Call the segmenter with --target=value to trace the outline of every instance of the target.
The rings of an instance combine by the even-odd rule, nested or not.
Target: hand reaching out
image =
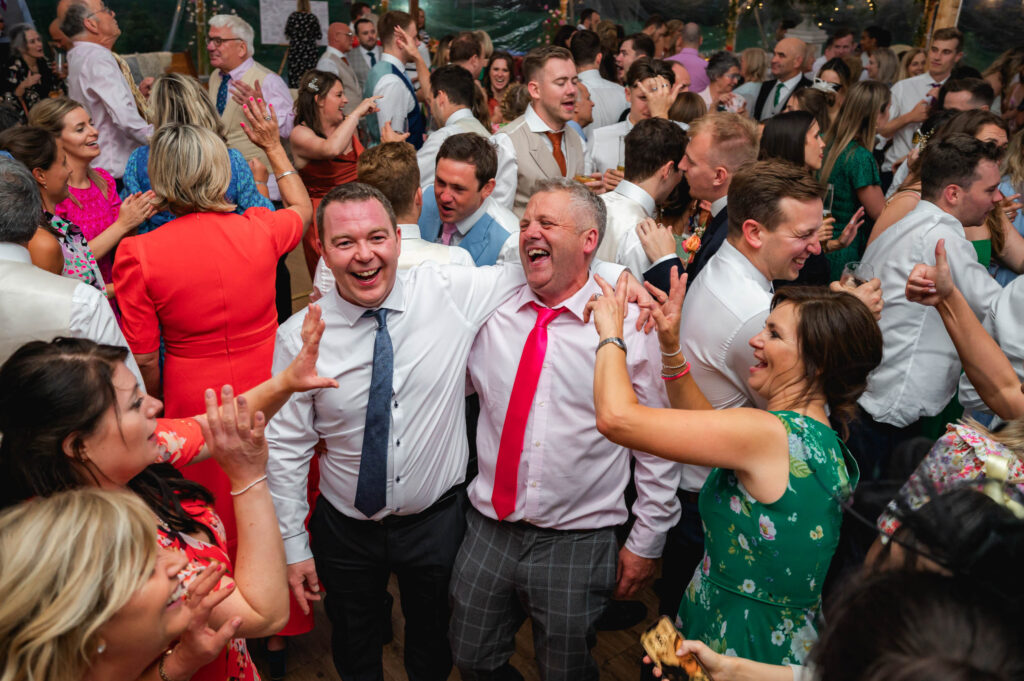
[[[948,263],[944,246],[944,239],[940,239],[937,243],[935,249],[935,265],[918,264],[914,266],[908,278],[906,288],[906,296],[909,301],[932,307],[936,306],[951,295],[956,289]]]
[[[382,130],[381,135],[381,143],[396,142],[401,142],[406,141],[410,134],[409,132],[402,133],[398,133],[393,130],[390,121],[388,121]]]
[[[206,444],[214,458],[232,483],[232,489],[241,489],[266,474],[268,447],[264,434],[266,420],[262,412],[258,411],[250,418],[247,402],[244,396],[235,397],[231,386],[225,385],[222,389],[222,405],[218,408],[215,392],[211,389],[205,390],[206,417],[198,419]]]
[[[239,124],[251,142],[265,151],[281,143],[278,125],[273,105],[265,101],[261,97],[255,98],[251,97],[246,104],[241,105],[247,121]],[[257,91],[259,87],[257,83]]]

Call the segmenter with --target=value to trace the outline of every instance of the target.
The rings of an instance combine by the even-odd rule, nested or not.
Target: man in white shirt
[[[892,144],[886,152],[881,171],[892,172],[911,150],[914,132],[927,117],[941,87],[945,83],[956,64],[963,55],[963,35],[958,29],[951,27],[938,30],[933,34],[928,50],[928,69],[926,73],[897,82],[892,87],[888,122],[879,128],[879,134],[892,140]]]
[[[756,120],[763,121],[785,110],[786,103],[794,91],[800,87],[811,87],[812,81],[804,77],[806,45],[802,40],[787,37],[776,43],[770,63],[770,70],[773,78],[763,83],[756,99],[753,115]]]
[[[483,54],[483,47],[477,35],[470,31],[458,33],[451,42],[449,49],[449,64],[457,65],[465,69],[476,81],[487,62]]]
[[[646,218],[656,217],[659,205],[665,201],[684,176],[680,167],[686,146],[686,135],[675,122],[656,118],[639,121],[625,139],[626,176],[613,190],[599,196],[607,208],[607,222],[603,238],[597,251],[597,257],[603,260],[613,260],[629,268],[638,279],[642,279],[643,274],[650,266],[636,232],[637,224]]]
[[[686,294],[680,322],[683,354],[690,363],[693,377],[713,408],[764,407],[764,400],[749,386],[748,378],[755,361],[749,340],[762,330],[770,310],[774,279],[795,280],[808,257],[821,251],[815,233],[820,226],[823,188],[802,169],[785,162],[775,160],[753,162],[737,170],[729,185],[728,237]],[[684,464],[679,493],[683,508],[683,519],[670,533],[664,556],[663,577],[658,586],[661,613],[674,615],[693,571],[703,556],[703,542],[697,497],[710,468]],[[862,300],[880,299],[877,280],[863,286],[858,296]]]
[[[382,56],[381,48],[377,43],[377,28],[375,23],[368,18],[363,17],[356,20],[353,27],[359,44],[352,51],[353,58],[350,62],[357,76],[361,93],[364,89],[367,78],[371,69],[375,66]]]
[[[598,679],[598,668],[590,653],[596,622],[612,596],[630,597],[650,580],[667,531],[679,516],[674,492],[679,465],[612,444],[596,431],[592,389],[596,333],[582,318],[586,303],[600,290],[587,271],[605,222],[603,203],[580,184],[561,177],[540,182],[525,211],[520,232],[520,256],[528,279],[488,320],[475,338],[469,360],[469,375],[482,403],[477,438],[479,473],[470,485],[466,536],[455,564],[450,592],[453,601],[451,640],[455,661],[465,679],[515,677],[508,661],[515,650],[515,634],[525,615],[532,618],[540,677],[552,681]],[[636,308],[626,318],[624,340],[631,377],[641,401],[657,408],[667,402],[658,377],[661,361],[656,339],[635,330]],[[630,460],[634,461],[638,498],[632,509],[637,519],[620,550],[614,528],[626,522],[629,514],[622,494],[630,478]]]
[[[577,27],[578,30],[582,31],[586,30],[595,31],[601,20],[599,13],[595,10],[591,8],[586,8],[580,14],[580,22]]]
[[[35,340],[50,341],[59,336],[88,339],[103,344],[128,348],[127,343],[115,319],[108,301],[100,291],[82,281],[53,274],[33,265],[27,245],[36,232],[42,209],[38,187],[33,177],[20,163],[8,158],[0,158],[0,320],[0,366],[24,343]],[[143,389],[143,382],[133,355],[129,352],[125,361]]]
[[[126,64],[112,52],[113,44],[120,35],[120,30],[113,11],[104,5],[102,0],[77,0],[68,5],[60,29],[73,40],[73,47],[68,53],[68,86],[70,98],[83,104],[90,113],[99,137],[100,154],[92,164],[103,168],[119,181],[122,176],[128,157],[135,148],[147,144],[154,128],[147,121],[146,102],[136,87]]]
[[[382,16],[379,25],[383,48],[383,55],[369,73],[363,91],[363,97],[380,96],[377,102],[378,112],[369,114],[362,120],[372,145],[380,143],[384,129],[390,122],[391,129],[397,133],[409,132],[407,141],[419,150],[423,145],[428,122],[419,105],[415,88],[405,72],[405,62],[415,62],[422,83],[429,83],[429,72],[418,49],[419,42],[416,33],[415,20],[406,12],[392,11]]]
[[[512,212],[494,202],[492,195],[497,167],[497,154],[494,146],[481,136],[470,133],[460,133],[450,137],[444,142],[436,155],[435,179],[433,185],[425,187],[424,207],[419,220],[422,235],[425,239],[447,245],[457,245],[467,250],[478,266],[494,264],[498,259],[503,245],[519,232],[519,221]]]
[[[608,81],[601,77],[599,69],[603,56],[599,36],[592,31],[581,31],[574,34],[570,49],[576,64],[579,82],[586,85],[594,105],[591,123],[584,128],[584,136],[588,137],[593,130],[616,123],[629,104],[621,85]]]
[[[352,47],[352,31],[345,22],[333,22],[328,29],[328,45],[316,65],[317,70],[333,73],[341,80],[347,100],[343,110],[347,117],[361,104],[362,86],[348,59],[348,55]]]
[[[954,134],[939,142],[927,144],[921,156],[922,199],[918,206],[871,243],[861,259],[882,277],[885,305],[880,322],[884,343],[883,362],[869,376],[867,389],[860,399],[861,418],[852,424],[849,446],[860,464],[862,479],[872,479],[883,473],[888,455],[897,444],[920,433],[920,419],[939,414],[955,394],[961,368],[958,356],[935,309],[909,302],[904,295],[905,282],[916,263],[934,264],[935,244],[944,238],[948,262],[958,287],[978,317],[984,318],[1002,289],[978,261],[976,252],[965,236],[963,225],[981,224],[994,205],[1001,200],[998,149],[993,145],[963,134]]]
[[[474,116],[472,110],[476,84],[473,78],[465,68],[450,63],[434,71],[430,76],[431,91],[433,96],[431,114],[439,128],[428,135],[422,147],[418,152],[420,184],[425,188],[433,184],[437,153],[444,141],[453,135],[461,133],[473,133],[490,140],[491,134]]]
[[[825,44],[822,56],[818,57],[813,63],[808,71],[813,76],[817,76],[823,64],[827,61],[834,58],[842,58],[851,53],[855,44],[855,39],[853,31],[847,28],[839,28],[829,36]]]
[[[401,248],[397,268],[402,271],[428,260],[441,264],[454,264],[472,267],[476,266],[469,252],[462,248],[435,243],[421,238],[418,223],[423,203],[423,190],[419,187],[417,159],[415,149],[406,142],[391,142],[366,150],[359,158],[357,164],[357,180],[379,190],[390,202],[395,213],[400,236]],[[321,296],[328,294],[335,285],[334,276],[321,256],[318,262],[313,284]]]

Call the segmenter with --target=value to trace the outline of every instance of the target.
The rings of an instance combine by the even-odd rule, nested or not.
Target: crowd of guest
[[[287,638],[309,632],[318,600],[331,623],[330,654],[341,679],[382,680],[396,576],[405,623],[403,667],[411,679],[522,679],[512,660],[520,626],[530,618],[541,679],[599,679],[594,633],[652,622],[638,595],[649,587],[684,638],[677,653],[694,655],[715,679],[1024,679],[1019,589],[1004,577],[1024,562],[1024,213],[1024,50],[1011,48],[982,73],[964,65],[964,35],[952,26],[931,31],[924,48],[897,49],[885,27],[834,28],[820,53],[782,28],[770,49],[706,52],[701,25],[653,15],[632,35],[591,8],[525,56],[499,50],[480,29],[430,39],[426,16],[351,4],[351,21],[321,26],[306,0],[287,18],[287,79],[256,61],[254,27],[232,13],[208,19],[209,82],[176,72],[138,81],[114,47],[121,30],[103,0],[61,0],[52,33],[67,52],[52,66],[34,26],[11,27],[0,141],[0,594],[0,679],[259,679],[246,639],[261,639],[272,679],[287,678]],[[287,259],[298,245],[313,284],[309,307],[295,314]],[[660,662],[636,658],[643,679],[664,675]]]

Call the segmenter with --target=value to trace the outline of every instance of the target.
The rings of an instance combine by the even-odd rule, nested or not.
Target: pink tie
[[[537,387],[547,347],[547,325],[567,308],[550,309],[531,302],[531,306],[538,312],[537,321],[526,340],[513,386],[500,440],[496,465],[492,504],[498,519],[502,520],[514,511],[518,484],[518,472],[527,422]]]
[[[443,229],[441,237],[441,243],[445,245],[451,245],[452,238],[457,229],[456,225],[453,223],[442,223],[442,227]]]

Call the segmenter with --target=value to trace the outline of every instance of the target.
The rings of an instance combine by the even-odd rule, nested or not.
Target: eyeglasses
[[[100,9],[95,12],[92,12],[84,18],[90,18],[95,16],[98,14],[105,13],[113,16],[115,12],[105,5],[102,5]]]
[[[223,43],[233,41],[240,41],[243,39],[237,38],[229,38],[211,37],[207,39],[207,45],[211,45],[215,48],[220,48]]]

